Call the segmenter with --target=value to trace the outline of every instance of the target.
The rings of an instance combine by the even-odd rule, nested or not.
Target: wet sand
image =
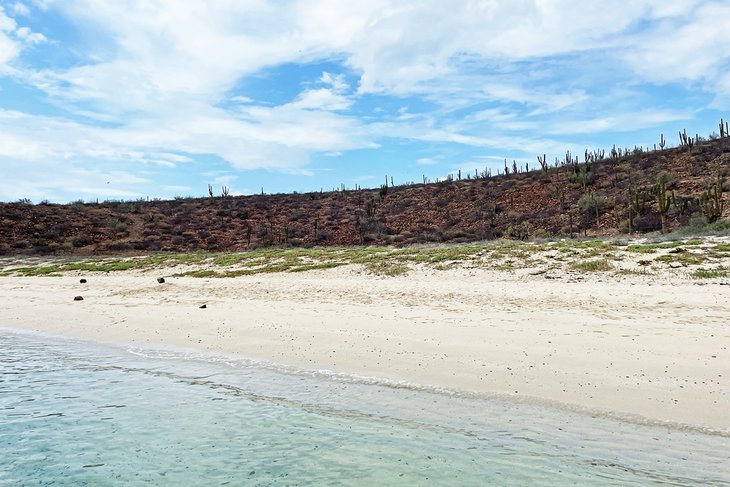
[[[670,280],[637,276],[578,275],[567,273],[547,275],[460,268],[448,270],[417,269],[402,277],[376,277],[353,266],[299,273],[262,274],[231,279],[167,278],[165,284],[157,284],[159,273],[135,271],[47,277],[0,277],[0,326],[41,331],[117,343],[163,344],[248,357],[293,366],[367,376],[455,390],[507,396],[515,400],[557,404],[576,409],[598,410],[615,416],[683,424],[730,433],[730,286],[686,279]],[[72,301],[75,295],[83,295],[84,301]],[[89,283],[79,284],[79,277],[87,278]]]

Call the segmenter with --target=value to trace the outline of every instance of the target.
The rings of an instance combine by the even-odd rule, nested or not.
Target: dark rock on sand
[[[82,284],[88,283],[87,282],[87,280],[82,278],[79,282]]]
[[[202,309],[206,309],[207,307],[207,305],[205,304],[202,305],[198,308]]]
[[[158,279],[157,277],[157,282],[160,283],[165,283],[165,279],[161,277],[159,277]]]
[[[82,301],[84,298],[81,296],[75,296],[74,299],[74,301]]]

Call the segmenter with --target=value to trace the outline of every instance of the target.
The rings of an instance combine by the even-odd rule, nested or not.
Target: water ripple
[[[287,370],[253,362],[178,353],[173,351],[125,350],[77,341],[0,332],[0,486],[52,483],[59,485],[173,484],[192,485],[361,485],[365,484],[534,485],[730,485],[730,448],[726,437],[650,424],[633,424],[607,417],[593,417],[537,404],[522,404],[491,398],[446,393],[329,374]]]

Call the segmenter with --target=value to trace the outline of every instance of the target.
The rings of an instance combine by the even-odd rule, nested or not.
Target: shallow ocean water
[[[239,359],[211,356],[183,350],[108,346],[83,341],[0,330],[0,485],[536,485],[730,485],[730,438],[664,426],[636,423],[531,404],[514,403],[498,398],[462,396],[352,377],[286,369]]]

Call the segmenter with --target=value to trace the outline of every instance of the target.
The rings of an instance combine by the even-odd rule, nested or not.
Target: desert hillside
[[[0,204],[0,253],[63,253],[132,252],[166,250],[237,251],[268,246],[316,246],[366,244],[402,245],[429,242],[466,242],[504,237],[518,239],[580,235],[607,235],[675,229],[701,219],[710,223],[727,217],[730,211],[726,191],[730,157],[730,137],[686,138],[679,147],[668,149],[613,149],[565,155],[562,160],[547,161],[543,156],[527,164],[510,161],[496,174],[487,171],[454,175],[445,181],[383,186],[378,189],[346,190],[324,192],[244,196],[218,196],[168,200],[30,205],[27,201]]]

